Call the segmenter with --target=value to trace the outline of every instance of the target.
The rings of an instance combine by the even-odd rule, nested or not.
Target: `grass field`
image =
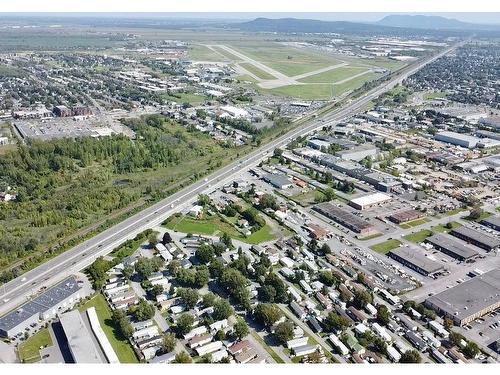
[[[354,67],[349,66],[345,67],[341,67],[327,71],[326,72],[310,76],[299,80],[299,82],[308,83],[332,83],[340,81],[348,78],[352,76],[363,72],[367,70],[365,67]]]
[[[429,222],[429,219],[425,218],[420,218],[422,219],[419,219],[408,222],[401,224],[400,225],[401,228],[405,229],[409,229],[426,223]]]
[[[252,73],[259,78],[266,80],[272,80],[277,78],[274,76],[258,68],[254,65],[249,63],[240,63],[239,65],[251,73]]]
[[[438,92],[431,92],[424,94],[424,99],[426,100],[430,100],[446,98],[447,94],[446,92],[436,91]]]
[[[391,240],[388,240],[372,246],[370,248],[375,251],[382,254],[386,254],[390,251],[400,246],[401,242],[399,240],[393,239],[389,239]]]
[[[411,242],[418,243],[419,243],[423,242],[426,238],[430,237],[433,233],[432,231],[427,229],[424,229],[420,231],[415,233],[409,234],[403,237],[405,239]]]
[[[84,311],[91,307],[95,307],[100,324],[108,339],[119,359],[120,363],[138,363],[138,360],[133,349],[127,339],[122,337],[118,331],[115,323],[112,318],[112,313],[103,295],[98,293],[97,295],[80,308],[79,311]]]
[[[459,222],[452,221],[451,223],[450,221],[451,227],[451,229],[446,227],[446,225],[444,224],[440,224],[432,228],[432,231],[435,233],[441,233],[448,232],[452,229],[454,229],[459,227],[463,224],[457,223]]]
[[[19,358],[21,362],[26,363],[32,363],[37,362],[41,360],[40,353],[40,347],[52,346],[53,344],[48,328],[43,328],[24,343],[19,347],[18,352]]]
[[[206,98],[205,96],[196,94],[194,93],[180,93],[175,95],[178,95],[176,96],[166,94],[162,95],[163,100],[171,101],[175,102],[179,104],[188,103],[192,105],[198,105],[204,102]]]
[[[308,100],[328,100],[332,98],[334,93],[333,85],[329,84],[304,84],[302,85],[292,85],[284,86],[268,90],[260,90],[264,93],[268,93],[276,95],[284,96],[288,96],[301,99]]]
[[[256,244],[272,240],[276,238],[270,226],[266,225],[246,238],[231,225],[225,222],[217,215],[213,215],[211,216],[207,216],[202,219],[197,219],[185,216],[177,217],[172,218],[166,225],[167,228],[173,230],[183,233],[188,233],[214,236],[218,236],[225,232],[232,238],[251,244]]]
[[[315,203],[315,197],[318,195],[322,195],[324,194],[316,190],[308,190],[310,191],[300,193],[290,197],[291,199],[302,206],[306,207]]]
[[[224,60],[224,57],[211,49],[204,45],[198,44],[193,44],[189,46],[188,53],[188,58],[197,61],[220,61]]]

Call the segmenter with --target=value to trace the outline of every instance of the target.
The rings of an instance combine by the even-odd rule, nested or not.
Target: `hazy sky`
[[[338,21],[350,21],[373,22],[377,21],[390,14],[413,14],[436,15],[450,18],[454,18],[466,22],[477,23],[500,24],[500,13],[491,12],[487,13],[467,13],[463,12],[459,13],[402,13],[394,12],[390,13],[382,12],[343,12],[329,13],[325,12],[319,13],[306,13],[302,12],[298,13],[267,13],[259,12],[235,13],[227,12],[223,13],[219,12],[210,12],[196,13],[192,12],[174,13],[160,13],[79,13],[78,15],[125,17],[135,16],[150,17],[184,18],[193,19],[193,18],[246,20],[253,19],[257,17],[280,18],[288,17]],[[24,15],[58,15],[56,16],[68,15],[75,16],[75,13],[24,13]],[[9,13],[13,16],[17,13]]]

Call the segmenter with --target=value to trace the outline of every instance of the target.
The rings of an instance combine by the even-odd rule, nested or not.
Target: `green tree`
[[[197,259],[203,264],[206,264],[211,262],[215,255],[213,248],[213,247],[208,244],[204,243],[197,249],[195,254]]]
[[[379,305],[377,308],[377,320],[380,324],[385,326],[386,325],[389,323],[390,319],[390,312],[388,308],[384,305]]]
[[[233,313],[233,309],[229,302],[227,300],[220,298],[222,299],[217,300],[214,305],[214,310],[213,314],[212,314],[215,320],[221,320],[229,318]]]
[[[263,325],[267,327],[271,326],[283,316],[282,312],[277,305],[269,303],[261,303],[256,306],[253,313],[256,321]]]
[[[179,296],[186,307],[189,310],[195,307],[198,301],[199,297],[198,291],[194,289],[188,288],[178,288],[176,293],[178,297]]]
[[[275,331],[275,335],[277,339],[280,344],[285,345],[287,341],[293,339],[294,335],[294,324],[288,321],[284,321],[286,322],[279,323],[276,327]]]
[[[466,357],[471,358],[475,358],[479,355],[480,351],[480,349],[477,344],[471,341],[469,341],[463,350],[463,354],[464,353]]]
[[[233,332],[235,337],[241,340],[242,339],[250,333],[248,325],[245,320],[241,318],[237,318],[237,320],[233,327],[234,331]]]
[[[358,308],[360,309],[364,309],[368,303],[371,303],[373,299],[369,292],[362,290],[359,289],[354,292],[354,296],[353,305]]]
[[[176,331],[179,336],[183,336],[189,332],[191,331],[194,320],[195,322],[194,316],[188,313],[183,313],[178,319],[176,323]]]
[[[169,333],[163,335],[162,348],[162,350],[164,353],[168,353],[173,352],[176,346],[176,339],[174,335]]]
[[[150,319],[154,316],[155,310],[154,306],[150,304],[143,299],[141,299],[138,304],[138,305],[132,307],[131,309],[131,313],[135,316],[137,320],[142,321],[144,321]]]
[[[193,361],[190,355],[184,351],[183,351],[175,355],[175,357],[173,363],[182,363],[180,364],[192,363]]]
[[[404,353],[401,356],[399,363],[420,363],[421,361],[421,357],[418,351],[414,350],[409,350]]]
[[[324,321],[325,330],[329,332],[333,332],[339,330],[343,330],[349,327],[349,321],[345,318],[332,311],[327,315],[327,316]]]

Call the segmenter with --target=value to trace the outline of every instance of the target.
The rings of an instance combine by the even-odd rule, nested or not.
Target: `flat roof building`
[[[416,220],[422,218],[426,216],[423,212],[413,209],[409,209],[407,210],[400,211],[394,213],[389,216],[389,220],[397,224],[405,223],[411,221]]]
[[[460,146],[467,148],[474,148],[478,144],[479,138],[465,134],[455,132],[447,131],[443,131],[437,133],[434,137],[436,140]]]
[[[60,313],[72,308],[77,301],[81,298],[81,287],[74,276],[67,278],[21,306],[0,318],[0,336],[9,337],[11,338],[20,333],[24,333],[25,329],[34,323],[38,323],[40,320],[45,321],[55,317]]]
[[[60,316],[60,322],[67,340],[69,350],[74,361],[74,363],[103,363],[99,355],[89,332],[84,323],[80,313],[77,309],[72,311],[65,313]]]
[[[275,174],[269,173],[264,176],[263,179],[270,184],[275,187],[279,189],[284,189],[289,188],[293,186],[292,182],[286,176],[282,174]]]
[[[493,216],[482,220],[481,223],[481,224],[491,228],[495,230],[496,231],[500,232],[500,217],[498,216]]]
[[[481,232],[469,227],[465,226],[461,226],[461,227],[454,229],[450,232],[452,235],[472,244],[488,251],[491,251],[500,249],[500,239],[487,234],[486,232]]]
[[[356,233],[366,236],[377,233],[377,232],[374,226],[368,222],[351,213],[344,210],[330,203],[323,203],[315,206],[314,209],[321,214],[332,220],[333,220],[351,230]]]
[[[443,271],[444,269],[443,265],[428,258],[421,254],[418,249],[414,248],[410,248],[402,247],[390,251],[389,256],[409,268],[414,270],[419,273],[426,276],[431,276]]]
[[[433,245],[433,247],[442,252],[452,257],[461,261],[468,261],[473,259],[477,257],[479,253],[459,240],[458,240],[451,236],[444,234],[437,234],[427,238],[425,241]]]
[[[428,298],[424,301],[426,306],[447,317],[451,318],[455,324],[461,326],[470,322],[500,307],[500,269],[495,269],[478,276],[477,276],[458,285]]]
[[[351,148],[347,150],[337,152],[336,155],[345,160],[351,160],[358,161],[362,160],[367,157],[375,157],[378,152],[377,148],[371,144],[363,144]]]
[[[371,194],[349,200],[349,205],[359,210],[363,210],[389,201],[392,199],[389,195],[383,193],[378,192]]]

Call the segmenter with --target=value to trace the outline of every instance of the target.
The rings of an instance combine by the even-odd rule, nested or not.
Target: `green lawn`
[[[448,228],[447,229],[446,224],[440,224],[432,228],[432,231],[435,233],[441,233],[451,231],[449,230],[454,229],[460,227],[461,225],[460,223],[453,221],[451,223],[450,221],[451,227],[452,228]]]
[[[79,308],[80,311],[84,311],[91,307],[95,307],[101,327],[105,333],[118,358],[121,363],[138,363],[138,360],[128,340],[121,336],[113,319],[111,310],[102,294],[98,294],[84,305]]]
[[[196,218],[187,216],[175,217],[168,222],[166,226],[169,229],[175,230],[184,233],[188,233],[206,235],[213,235],[222,234],[222,232],[226,232],[232,237],[236,237],[240,235],[236,229],[227,223],[223,222],[219,216],[215,215],[210,216],[206,215],[201,219],[196,219]]]
[[[474,221],[479,222],[492,216],[493,215],[492,213],[487,211],[483,211],[477,220],[476,218],[475,220],[468,217],[463,218],[468,221]]]
[[[266,80],[272,80],[277,78],[274,76],[260,69],[254,65],[250,63],[240,63],[239,65],[251,73],[260,78]]]
[[[282,96],[286,96],[308,100],[328,100],[332,98],[334,93],[333,85],[329,84],[304,84],[302,85],[292,85],[284,86],[272,89],[266,90],[261,89],[262,92]]]
[[[24,343],[19,347],[18,352],[19,358],[21,362],[26,363],[32,363],[37,362],[41,359],[39,351],[40,351],[40,347],[52,346],[53,344],[48,328],[44,328],[32,336]]]
[[[322,195],[324,194],[319,191],[315,189],[314,190],[310,190],[305,192],[300,193],[290,197],[290,199],[291,199],[302,206],[306,207],[310,205],[315,204],[315,199],[317,195]]]
[[[173,95],[164,94],[162,97],[165,100],[175,102],[179,104],[188,103],[192,105],[198,105],[204,102],[206,98],[205,96],[196,94],[194,93],[180,93]]]
[[[238,230],[228,223],[224,222],[218,215],[214,215],[210,216],[206,216],[202,219],[196,219],[188,216],[174,217],[170,218],[165,225],[168,229],[174,230],[183,233],[190,233],[195,234],[217,236],[225,232],[232,238],[251,244],[256,244],[272,240],[276,238],[272,231],[272,228],[268,225],[266,225],[257,231],[253,233],[248,237],[244,237]]]
[[[366,82],[374,80],[380,77],[382,75],[378,73],[368,73],[352,79],[346,82],[339,84],[333,84],[333,91],[334,95],[338,96],[352,90],[354,90],[362,86]]]
[[[275,237],[270,226],[268,225],[263,226],[263,227],[246,238],[241,238],[242,241],[248,243],[253,244],[257,244],[275,239]]]
[[[298,81],[308,83],[332,83],[337,82],[363,72],[368,69],[364,67],[355,67],[347,66],[337,68],[318,74],[307,77]]]
[[[374,245],[370,247],[373,250],[377,252],[382,254],[386,254],[390,251],[400,246],[401,242],[399,240],[395,239],[391,239]]]
[[[421,225],[426,223],[429,222],[429,219],[425,218],[420,218],[422,219],[419,219],[408,222],[401,224],[400,225],[401,228],[406,229],[407,229]]]
[[[452,216],[464,211],[466,210],[463,208],[457,208],[452,210],[451,210],[445,213],[445,216]]]
[[[426,238],[430,237],[433,233],[432,231],[427,229],[426,229],[421,230],[421,231],[404,236],[404,240],[405,239],[412,242],[417,243],[423,242]]]
[[[446,98],[447,94],[446,92],[438,91],[436,92],[431,92],[424,94],[424,99],[426,100],[430,100]]]
[[[188,53],[188,58],[197,61],[223,61],[224,57],[204,45],[198,45],[194,44],[189,46]]]

